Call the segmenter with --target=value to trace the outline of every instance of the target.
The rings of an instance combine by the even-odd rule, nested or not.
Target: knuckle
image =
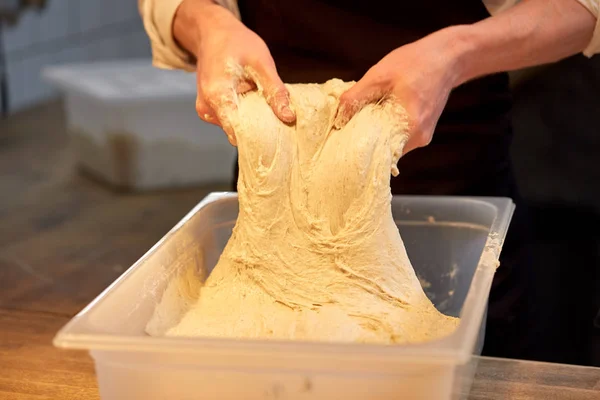
[[[289,95],[287,89],[283,86],[273,86],[268,92],[267,96],[270,101],[276,104],[285,104],[289,103]]]
[[[212,103],[213,102],[218,98],[220,90],[220,88],[214,85],[208,85],[202,86],[202,92],[203,96],[207,101]]]
[[[202,76],[204,77],[199,77],[198,80],[197,84],[198,86],[198,91],[203,93],[207,92],[207,87],[208,89],[211,85],[212,80],[207,78],[208,77]]]
[[[213,111],[214,110],[218,117],[221,118],[223,113],[227,113],[230,110],[236,108],[235,103],[232,97],[227,95],[226,93],[220,92],[215,92],[215,93],[205,98]]]
[[[214,123],[216,122],[211,108],[207,106],[204,102],[200,101],[196,103],[196,112],[200,119],[201,119],[206,122],[210,123]]]
[[[214,80],[205,82],[200,84],[203,95],[205,99],[210,102],[213,102],[223,96],[223,94],[227,93],[227,90],[233,88],[233,81],[228,79]]]
[[[245,55],[245,56],[243,60],[244,64],[249,65],[247,66],[259,67],[263,65],[264,64],[263,59],[263,55],[256,51]]]
[[[199,116],[201,117],[204,115],[209,113],[209,108],[202,102],[197,102],[195,106],[196,111]]]
[[[271,91],[274,97],[278,98],[279,99],[287,99],[288,97],[288,92],[285,86],[280,85],[276,85]]]
[[[354,97],[351,88],[350,90],[345,92],[339,97],[339,101],[341,105],[345,105],[350,103],[353,101]]]
[[[345,119],[349,118],[352,114],[354,114],[353,100],[340,100],[340,103],[338,107],[338,113],[341,117]]]

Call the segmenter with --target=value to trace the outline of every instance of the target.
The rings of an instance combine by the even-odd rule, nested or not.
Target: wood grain
[[[600,400],[600,369],[596,368],[567,365],[487,358],[481,358],[478,367],[474,382],[469,395],[469,400],[493,400],[516,399],[520,400],[531,399],[556,400],[560,399],[577,400]]]
[[[50,342],[53,335],[71,317],[51,313],[11,310],[0,310],[0,364],[2,371],[0,375],[0,399],[66,399],[99,399],[92,360],[84,351],[63,351],[53,348]]]

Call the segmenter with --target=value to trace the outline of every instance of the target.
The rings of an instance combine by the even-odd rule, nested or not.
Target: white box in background
[[[65,95],[68,128],[74,142],[79,166],[101,179],[121,189],[147,190],[227,182],[231,181],[235,158],[235,148],[230,145],[221,129],[200,120],[195,112],[196,84],[194,75],[180,71],[169,71],[153,68],[149,60],[119,61],[68,65],[48,67],[43,72],[44,79],[58,87]]]

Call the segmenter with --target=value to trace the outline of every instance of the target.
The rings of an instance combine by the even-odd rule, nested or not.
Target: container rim
[[[282,353],[294,350],[294,354],[286,355],[286,358],[295,359],[301,357],[324,357],[333,355],[348,360],[357,358],[375,360],[403,359],[411,362],[464,364],[471,358],[485,309],[494,273],[499,264],[499,256],[515,207],[511,198],[493,197],[437,196],[436,200],[443,202],[452,202],[459,199],[481,205],[485,204],[496,209],[496,214],[465,300],[465,304],[460,314],[461,321],[455,331],[448,336],[428,342],[404,345],[342,343],[253,339],[244,340],[225,338],[180,338],[141,336],[124,336],[106,333],[81,333],[77,326],[85,314],[102,302],[105,297],[119,286],[127,279],[167,240],[186,224],[198,211],[216,201],[237,201],[237,192],[213,192],[208,195],[194,207],[162,238],[135,263],[65,325],[55,336],[53,340],[54,346],[62,348],[108,351],[142,352],[197,353],[208,354],[212,353],[257,356],[268,354],[282,357]],[[420,202],[433,196],[402,195],[393,197],[410,202]],[[463,323],[467,319],[469,324]]]

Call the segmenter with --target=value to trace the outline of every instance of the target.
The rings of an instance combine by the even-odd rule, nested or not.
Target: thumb
[[[346,125],[358,111],[360,111],[365,105],[379,101],[383,97],[383,92],[379,86],[372,85],[369,81],[363,78],[340,96],[339,106],[334,121],[334,126],[336,129],[340,129]]]
[[[289,93],[283,82],[277,72],[274,63],[268,65],[262,64],[257,67],[257,73],[254,78],[258,86],[261,87],[267,102],[277,117],[282,121],[286,123],[292,123],[296,120],[296,116],[290,106],[290,100]]]
[[[428,127],[424,129],[420,127],[417,129],[413,129],[409,134],[409,138],[404,149],[404,154],[420,148],[428,146],[431,142],[433,137],[433,133],[435,128],[435,124],[433,127]]]
[[[229,141],[234,147],[237,143],[234,130],[232,120],[237,111],[237,95],[234,89],[225,85],[222,86],[216,85],[216,89],[209,90],[204,96],[209,105],[216,115],[218,122],[226,134]]]
[[[403,155],[404,155],[422,146],[418,145],[417,146],[417,141],[416,139],[417,135],[411,135],[410,139],[407,142],[403,150]]]

